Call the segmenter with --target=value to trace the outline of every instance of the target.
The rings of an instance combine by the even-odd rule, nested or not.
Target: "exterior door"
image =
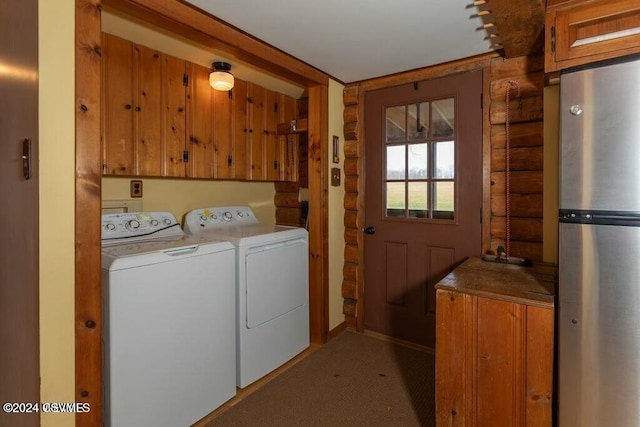
[[[38,175],[37,171],[38,111],[38,0],[4,0],[0,13],[0,91],[2,98],[0,105],[0,199],[2,203],[0,229],[0,402],[39,402],[39,368],[38,293],[39,289],[38,258]],[[39,426],[39,414],[35,412],[27,414],[7,412],[0,410],[0,426]],[[31,164],[31,170],[23,169],[23,164]]]
[[[435,346],[435,284],[466,257],[481,255],[482,147],[482,71],[468,73],[368,92],[365,101],[366,164],[365,169],[365,222],[364,325],[366,329],[431,347]]]

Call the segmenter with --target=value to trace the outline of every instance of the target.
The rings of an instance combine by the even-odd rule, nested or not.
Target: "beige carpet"
[[[435,362],[432,354],[350,331],[345,331],[318,350],[260,388],[223,413],[207,423],[206,427],[257,426],[435,426]]]

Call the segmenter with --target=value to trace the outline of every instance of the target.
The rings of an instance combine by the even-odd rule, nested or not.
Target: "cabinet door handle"
[[[233,156],[229,155],[227,160],[228,166],[232,166],[233,160],[232,161],[232,157]]]
[[[130,110],[132,108],[131,104],[126,104],[125,107],[125,109]]]
[[[141,107],[137,106],[136,106],[134,110],[137,112],[141,111]]]

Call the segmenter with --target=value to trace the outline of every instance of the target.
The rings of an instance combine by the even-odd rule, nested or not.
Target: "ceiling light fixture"
[[[215,90],[224,91],[228,91],[232,89],[234,85],[234,78],[230,71],[231,67],[230,63],[222,62],[213,62],[212,67],[212,71],[209,76],[209,80],[211,87]]]

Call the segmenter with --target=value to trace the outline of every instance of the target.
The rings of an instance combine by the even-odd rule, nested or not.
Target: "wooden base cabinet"
[[[539,427],[552,425],[552,414],[554,313],[552,308],[536,306],[453,291],[437,289],[436,359],[436,426],[524,426]]]

